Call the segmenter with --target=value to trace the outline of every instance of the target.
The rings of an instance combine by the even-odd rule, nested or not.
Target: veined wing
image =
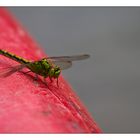
[[[86,54],[82,54],[78,55],[66,56],[50,57],[46,58],[49,59],[59,61],[68,61],[66,62],[70,61],[73,61],[82,60],[86,59],[90,57],[90,55]]]
[[[19,65],[12,67],[3,68],[1,72],[0,73],[0,77],[7,77],[18,71],[19,71],[25,67],[27,66],[23,64],[22,64],[20,65]]]
[[[70,61],[58,61],[52,60],[52,63],[59,67],[60,67],[61,70],[67,69],[71,67],[72,66],[72,62]]]

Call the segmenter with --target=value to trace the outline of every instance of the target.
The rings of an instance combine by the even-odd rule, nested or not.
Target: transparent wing
[[[16,65],[18,66],[4,68],[0,70],[0,77],[7,77],[18,71],[19,71],[25,67],[27,66],[25,65]]]
[[[52,59],[53,64],[57,65],[56,66],[60,67],[61,70],[67,69],[71,67],[72,66],[72,62],[70,61],[53,61]]]
[[[78,55],[66,56],[50,57],[46,58],[49,59],[59,61],[68,61],[66,62],[70,61],[73,61],[82,60],[86,59],[90,57],[90,55],[86,54],[82,54]]]

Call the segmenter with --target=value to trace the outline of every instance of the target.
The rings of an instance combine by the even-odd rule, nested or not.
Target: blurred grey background
[[[102,128],[103,132],[110,133],[140,133],[140,109],[139,111],[140,104],[139,99],[140,101],[140,8],[130,8],[92,7],[74,7],[76,8],[68,7],[27,7],[29,8],[21,7],[9,7],[9,9],[13,14],[15,16],[37,41],[46,51],[49,56],[70,55],[82,53],[88,53],[92,56],[90,59],[83,61],[75,62],[72,68],[63,72],[63,76],[68,80],[91,114],[99,126]]]

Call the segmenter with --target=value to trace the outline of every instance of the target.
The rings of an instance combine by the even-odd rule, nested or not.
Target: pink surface
[[[75,95],[73,91],[65,80],[60,75],[59,82],[59,88],[55,80],[52,84],[47,78],[48,83],[48,87],[43,83],[41,78],[41,76],[37,82],[34,82],[34,73],[24,74],[20,72],[17,72],[12,75],[8,77],[4,78],[0,78],[0,133],[100,133],[101,131],[97,125]],[[5,9],[1,8],[0,11],[0,48],[13,53],[24,58],[31,60],[38,60],[46,56],[45,55],[38,46],[29,36],[17,21],[11,17],[11,16]],[[0,72],[4,70],[4,67],[12,65],[13,66],[17,65],[18,63],[5,57],[0,55]]]

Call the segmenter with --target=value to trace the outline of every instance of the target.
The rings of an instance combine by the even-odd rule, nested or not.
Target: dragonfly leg
[[[35,76],[34,80],[37,81],[38,79],[38,75],[36,73]]]
[[[59,87],[58,78],[57,79],[57,87]]]
[[[28,72],[23,72],[26,74],[32,71],[26,71]]]
[[[43,77],[43,80],[46,85],[47,85],[46,77]]]
[[[26,71],[28,72],[19,71],[22,72],[23,74],[27,74],[32,71]]]
[[[36,73],[34,79],[34,84],[37,85],[38,75]]]
[[[49,77],[49,78],[52,84],[53,81],[51,77]]]

